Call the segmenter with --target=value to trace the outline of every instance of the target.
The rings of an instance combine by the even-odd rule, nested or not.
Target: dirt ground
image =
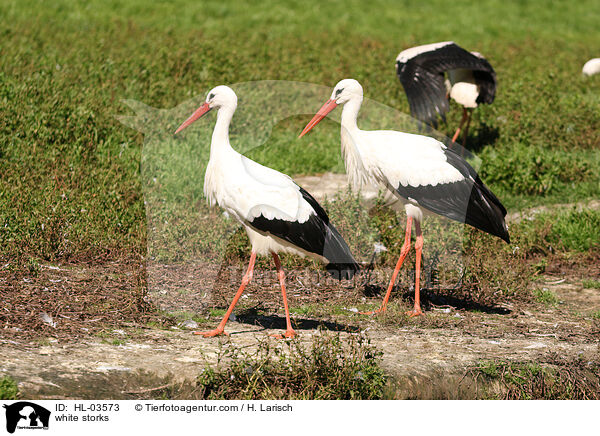
[[[386,372],[402,382],[409,398],[411,390],[439,386],[458,393],[452,383],[457,383],[466,370],[481,361],[498,359],[517,362],[544,361],[548,358],[597,362],[600,358],[600,324],[590,316],[600,308],[600,294],[597,290],[584,288],[574,277],[544,276],[540,285],[556,294],[559,300],[557,305],[530,304],[517,307],[506,305],[486,312],[431,305],[425,316],[396,324],[371,317],[356,315],[353,307],[348,307],[348,316],[311,317],[294,314],[294,323],[301,341],[309,342],[315,334],[365,334],[383,354],[383,366]],[[72,334],[76,326],[100,324],[97,320],[82,320],[65,330],[60,329],[68,319],[61,317],[52,320],[58,324],[53,327],[42,320],[40,328],[46,335],[30,336],[6,326],[0,340],[1,360],[0,372],[16,379],[25,398],[127,398],[129,393],[161,386],[164,379],[178,381],[193,380],[204,366],[216,364],[220,352],[229,347],[243,347],[249,352],[262,340],[278,341],[267,335],[280,332],[284,325],[284,319],[276,286],[269,286],[269,290],[255,299],[256,288],[249,290],[251,304],[264,299],[273,302],[260,311],[242,310],[238,319],[227,324],[228,337],[206,339],[193,335],[184,325],[156,326],[144,319],[94,331]],[[289,287],[292,309],[304,300],[293,285]],[[204,330],[217,322],[218,315],[212,317],[210,323],[197,327]],[[342,301],[332,289],[328,301]],[[316,330],[321,324],[332,333]],[[378,297],[367,301],[378,302]]]
[[[249,286],[235,318],[227,324],[228,337],[205,339],[190,333],[195,329],[203,330],[214,327],[222,313],[213,313],[208,322],[164,323],[159,312],[144,309],[147,305],[142,296],[139,269],[144,266],[138,262],[86,265],[42,265],[30,274],[11,273],[9,263],[0,268],[0,290],[3,306],[0,316],[0,375],[9,375],[17,381],[23,398],[128,398],[158,388],[167,380],[179,382],[192,381],[206,365],[215,365],[226,347],[242,347],[250,352],[262,340],[278,341],[268,336],[286,328],[278,285],[273,271],[256,271],[265,276]],[[559,301],[549,304],[534,301],[475,307],[438,298],[435,291],[425,291],[426,315],[412,319],[381,319],[357,314],[356,304],[380,302],[380,296],[368,297],[355,288],[324,284],[318,296],[307,291],[300,276],[288,275],[290,305],[292,309],[325,303],[338,309],[331,314],[294,313],[293,318],[300,341],[309,342],[315,334],[365,334],[383,355],[382,366],[398,382],[399,398],[412,398],[416,390],[430,390],[419,397],[444,398],[466,398],[472,396],[459,386],[466,371],[481,362],[496,359],[517,362],[558,360],[600,362],[600,322],[592,315],[600,310],[600,290],[585,288],[577,271],[562,267],[552,269],[536,283],[537,287],[554,293]],[[199,307],[224,306],[234,292],[237,278],[231,277],[231,285],[221,294],[206,295],[200,288],[190,307],[179,307],[192,313]],[[188,270],[185,287],[194,288],[195,277],[204,278],[203,270]],[[178,281],[173,268],[166,268],[161,288],[169,289],[168,279]],[[596,266],[591,275],[600,278],[600,267]],[[215,283],[203,281],[208,289]]]

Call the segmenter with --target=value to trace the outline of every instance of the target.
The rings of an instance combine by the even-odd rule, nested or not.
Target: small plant
[[[222,317],[225,315],[226,311],[227,310],[222,309],[210,308],[209,311],[210,316],[213,317]]]
[[[600,211],[588,209],[578,210],[574,208],[568,211],[561,213],[554,217],[553,232],[554,239],[559,241],[567,250],[578,251],[586,251],[600,248],[600,234],[597,230],[600,226]]]
[[[537,289],[533,292],[535,296],[537,301],[544,304],[548,306],[554,306],[558,304],[559,300],[555,293],[551,291],[546,288]]]
[[[226,349],[220,356],[219,366],[206,368],[198,378],[197,383],[200,392],[200,398],[207,399],[381,399],[383,395],[386,378],[380,366],[380,353],[371,346],[368,339],[362,336],[350,336],[345,341],[339,336],[318,336],[314,338],[310,345],[304,345],[298,341],[290,341],[274,346],[272,341],[261,341],[257,351],[251,353],[235,348]]]
[[[17,399],[19,393],[17,384],[11,377],[5,376],[0,378],[0,400],[12,400]]]
[[[35,260],[36,259],[30,258],[27,263],[27,269],[29,273],[32,277],[37,277],[41,271],[41,267],[39,263]]]
[[[535,362],[484,361],[479,363],[477,367],[469,371],[475,382],[484,386],[483,398],[511,399],[600,399],[600,379],[598,375],[599,366],[598,362],[564,361],[560,360],[542,364]],[[497,382],[499,389],[490,384],[490,382]]]
[[[586,279],[582,280],[582,282],[584,288],[596,289],[600,289],[600,280]]]

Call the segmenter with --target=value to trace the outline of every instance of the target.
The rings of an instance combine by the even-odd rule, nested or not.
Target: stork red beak
[[[312,119],[306,126],[299,136],[299,139],[307,133],[315,126],[330,112],[337,107],[337,103],[334,99],[330,99],[321,107],[317,113]]]
[[[175,132],[175,134],[176,134],[190,125],[204,115],[211,110],[211,108],[208,103],[205,103],[199,107],[188,119],[181,124]]]

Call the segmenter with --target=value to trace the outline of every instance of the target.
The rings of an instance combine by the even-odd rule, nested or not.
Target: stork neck
[[[342,111],[341,122],[342,127],[350,132],[358,130],[357,123],[357,119],[358,115],[362,102],[362,97],[357,97],[351,99],[345,103]]]
[[[211,157],[214,151],[224,149],[231,149],[231,146],[229,142],[229,126],[235,110],[227,107],[220,107],[217,113],[217,119],[214,130],[213,130],[211,146]]]

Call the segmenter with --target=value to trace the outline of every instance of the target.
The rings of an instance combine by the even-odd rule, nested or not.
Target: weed
[[[380,353],[375,350],[363,336],[349,336],[347,340],[342,340],[340,336],[330,336],[320,335],[314,337],[309,346],[297,341],[289,341],[279,346],[274,346],[271,341],[261,341],[256,352],[250,353],[232,347],[222,351],[220,366],[206,368],[196,381],[200,391],[200,398],[208,399],[382,399],[386,378],[380,366]]]
[[[210,308],[209,311],[210,316],[213,317],[218,317],[220,318],[224,316],[227,310],[223,309]]]
[[[555,293],[551,291],[546,288],[538,289],[533,291],[537,301],[548,306],[556,306],[559,302],[558,298]]]
[[[481,383],[481,377],[486,381],[482,385],[484,398],[508,399],[600,399],[600,380],[598,376],[600,367],[596,362],[585,363],[578,361],[563,362],[557,361],[546,364],[531,362],[484,361],[469,371],[476,383]],[[499,388],[489,385],[491,381],[499,382]]]
[[[586,279],[582,280],[582,285],[584,288],[595,289],[600,289],[600,280],[589,279]]]
[[[0,400],[14,400],[18,398],[19,392],[17,383],[13,379],[8,376],[0,377]]]

